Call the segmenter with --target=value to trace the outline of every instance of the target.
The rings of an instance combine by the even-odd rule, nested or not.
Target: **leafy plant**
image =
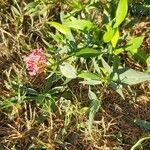
[[[90,89],[89,87],[89,94],[88,92],[89,98],[92,102],[91,103],[89,115],[89,119],[88,126],[90,134],[92,133],[92,124],[94,120],[95,115],[98,111],[101,105],[101,100],[99,100],[95,94],[96,93],[93,93]]]
[[[86,127],[92,137],[92,126],[98,123],[94,121],[96,113],[100,110],[103,100],[104,94],[109,86],[118,93],[124,99],[126,98],[123,91],[123,87],[138,84],[145,81],[150,80],[149,70],[141,71],[135,70],[126,66],[122,59],[122,55],[126,54],[135,61],[144,63],[148,68],[150,65],[149,61],[150,57],[140,47],[144,39],[144,36],[131,37],[129,32],[124,33],[124,24],[127,21],[129,2],[128,0],[106,1],[93,0],[85,1],[76,0],[70,1],[66,0],[62,2],[58,0],[35,0],[31,2],[26,1],[22,2],[14,0],[9,9],[11,12],[7,14],[7,19],[2,14],[1,16],[4,27],[0,27],[0,41],[9,47],[9,49],[14,49],[19,55],[19,61],[17,65],[22,67],[24,74],[17,72],[17,76],[13,76],[13,71],[6,71],[6,79],[4,83],[5,88],[11,92],[10,96],[0,98],[0,108],[7,111],[15,116],[20,109],[23,103],[33,103],[41,116],[37,119],[37,123],[35,128],[41,123],[44,130],[40,128],[38,132],[43,132],[37,134],[45,140],[38,137],[35,140],[38,146],[33,145],[33,147],[52,148],[51,140],[46,139],[45,132],[51,137],[51,132],[56,131],[55,127],[59,128],[52,142],[62,144],[64,149],[67,144],[60,142],[59,135],[62,135],[63,142],[65,142],[64,136],[67,136],[67,130],[71,130],[72,125],[79,130],[84,130]],[[142,120],[135,120],[134,123],[141,128],[149,129],[149,123]],[[27,50],[33,50],[26,59],[23,60],[22,53],[28,53]],[[150,138],[144,138],[137,143],[133,148],[140,146],[143,141]],[[86,95],[86,104],[82,99],[82,94]],[[42,54],[35,50],[35,47],[42,51]],[[122,139],[122,135],[120,132],[118,140]],[[85,93],[79,90],[85,87]],[[26,109],[26,114],[28,114],[28,109]],[[101,124],[105,127],[105,122]],[[21,125],[19,128],[24,129]],[[87,113],[89,115],[87,121]],[[25,120],[28,120],[27,115]],[[62,120],[56,118],[60,117]],[[24,120],[17,122],[24,122]],[[44,55],[44,57],[39,56]]]
[[[138,48],[139,48],[143,40],[143,37],[136,37],[130,40],[126,45],[122,44],[121,38],[120,34],[119,29],[127,14],[128,8],[128,0],[120,0],[117,9],[115,18],[104,24],[107,30],[106,32],[103,28],[99,29],[97,25],[89,20],[82,19],[81,17],[75,18],[72,14],[70,17],[69,14],[62,14],[61,18],[62,24],[55,22],[48,22],[50,25],[56,29],[55,37],[60,37],[64,40],[57,40],[56,42],[60,41],[58,46],[60,50],[58,53],[59,57],[63,60],[63,64],[59,64],[62,75],[63,75],[67,78],[81,78],[85,80],[86,84],[94,84],[92,85],[102,84],[103,86],[110,85],[123,97],[123,93],[121,91],[122,85],[126,84],[131,85],[143,82],[150,79],[150,75],[143,72],[136,71],[132,69],[123,67],[120,62],[121,62],[121,58],[119,54],[124,52],[128,52],[129,56],[132,56],[139,60],[142,59],[139,54]],[[61,51],[64,51],[64,55],[66,59],[64,61],[63,55],[60,54]],[[56,39],[53,34],[54,41]],[[101,35],[103,35],[103,38],[100,38]],[[60,42],[62,43],[60,48]],[[96,61],[93,63],[93,59]],[[71,65],[73,63],[75,67]],[[127,41],[129,39],[124,39]]]

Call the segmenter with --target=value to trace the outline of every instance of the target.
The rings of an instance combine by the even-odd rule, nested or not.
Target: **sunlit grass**
[[[136,22],[133,25],[134,18],[130,15],[131,9],[126,14],[127,8],[120,3],[120,7],[125,10],[122,16],[117,1],[85,1],[75,0],[71,1],[51,0],[36,0],[32,1],[28,0],[15,0],[11,1],[0,1],[0,70],[0,149],[46,149],[50,150],[71,149],[79,150],[94,149],[106,150],[117,149],[130,149],[142,136],[148,136],[148,132],[142,129],[145,124],[144,120],[149,121],[149,115],[150,111],[149,106],[150,91],[149,83],[140,83],[150,79],[149,69],[148,32],[148,25],[146,17],[142,20],[142,24],[145,20],[145,27],[140,33],[140,23]],[[134,122],[135,119],[142,120],[140,125]],[[143,144],[144,148],[149,148],[149,143]],[[119,12],[116,17],[116,9]],[[135,33],[138,29],[138,34]]]

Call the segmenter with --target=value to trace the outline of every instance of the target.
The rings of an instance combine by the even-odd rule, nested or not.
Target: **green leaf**
[[[17,101],[17,98],[16,97],[12,97],[8,99],[3,100],[5,101],[0,101],[0,108],[2,109],[9,108],[16,105]]]
[[[74,20],[68,21],[64,23],[65,26],[71,28],[77,29],[80,30],[89,29],[94,27],[94,24],[91,22],[87,20],[75,19]]]
[[[75,54],[74,55],[78,57],[83,57],[87,58],[91,57],[95,57],[101,54],[101,52],[95,49],[91,48],[84,48],[82,49],[78,50],[80,51],[75,52]]]
[[[106,43],[110,42],[114,35],[115,31],[116,30],[112,29],[113,28],[109,25],[106,25],[107,30],[104,35],[103,37],[103,41]]]
[[[11,8],[13,12],[13,14],[14,12],[16,16],[21,16],[21,14],[18,9],[13,6],[11,6]]]
[[[150,56],[149,56],[146,61],[147,65],[147,70],[150,74]]]
[[[60,32],[63,34],[68,35],[66,34],[70,33],[70,29],[67,27],[59,23],[55,22],[49,22],[47,23],[54,27]]]
[[[129,51],[133,56],[136,52],[137,54],[137,49],[139,48],[143,41],[144,37],[137,37],[129,41],[126,47],[125,48],[126,51]]]
[[[111,41],[113,48],[115,48],[119,39],[119,30],[120,29],[116,28],[115,32],[111,40]]]
[[[132,85],[140,83],[145,81],[150,80],[150,74],[138,71],[131,69],[121,69],[117,71],[118,72],[113,73],[113,81],[121,84],[125,84]]]
[[[86,79],[86,81],[82,81],[79,83],[90,85],[98,85],[102,83],[101,80],[100,76],[94,73],[86,72],[84,72],[80,74],[79,73],[78,77]]]
[[[118,55],[124,51],[124,49],[122,48],[117,48],[119,49],[114,49],[113,52],[113,54]]]
[[[128,0],[120,0],[118,6],[116,13],[116,18],[115,16],[116,21],[113,27],[113,28],[117,28],[123,21],[125,18],[127,14],[128,8]]]
[[[132,56],[130,52],[129,55],[130,57],[130,54],[132,58],[137,61],[141,62],[145,64],[147,64],[147,59],[148,61],[149,56],[145,51],[141,49],[136,49],[138,50],[135,50],[133,55]]]
[[[26,93],[32,95],[36,95],[34,96],[38,95],[38,93],[35,89],[29,88],[27,88],[26,91]]]
[[[80,74],[79,73],[78,77],[86,79],[96,80],[100,80],[100,77],[96,74],[88,72],[84,72]]]
[[[74,38],[72,34],[70,29],[64,25],[56,22],[48,22],[48,24],[49,24],[53,27],[55,28],[60,32],[65,35],[67,39],[74,41]]]
[[[97,80],[86,79],[85,81],[83,81],[79,82],[85,85],[98,85],[102,84],[102,82]]]
[[[150,122],[143,120],[139,119],[135,119],[134,122],[136,125],[143,129],[150,130]]]
[[[101,101],[97,98],[96,94],[89,89],[89,91],[88,95],[90,100],[92,101],[91,104],[89,115],[89,116],[88,128],[91,135],[92,132],[92,126],[94,119],[95,116],[99,109],[101,105]]]
[[[120,84],[114,83],[116,82],[111,82],[110,84],[113,90],[114,90],[124,99],[125,99],[124,95],[122,91],[122,85]]]
[[[101,57],[102,64],[105,69],[106,69],[109,74],[111,74],[113,70],[112,69],[106,61]]]
[[[98,61],[94,58],[92,58],[92,61],[95,71],[99,73],[100,74],[101,73]]]
[[[142,43],[144,38],[145,37],[137,37],[128,42],[127,46],[125,48],[126,51],[128,51],[129,56],[133,57],[133,59],[136,59],[134,60],[139,61],[146,64],[146,62],[148,58],[148,56],[143,50],[139,49],[138,49]]]
[[[64,63],[61,65],[59,65],[61,73],[67,78],[73,79],[77,77],[76,73],[76,69],[70,64],[68,63]]]

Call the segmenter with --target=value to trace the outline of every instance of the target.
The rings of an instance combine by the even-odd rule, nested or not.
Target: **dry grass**
[[[122,99],[111,90],[107,90],[104,96],[101,110],[97,114],[93,126],[92,136],[91,134],[90,136],[88,131],[85,127],[87,119],[87,113],[79,113],[81,103],[78,106],[71,104],[70,108],[74,109],[74,113],[73,117],[67,126],[66,125],[64,116],[66,116],[66,112],[61,108],[56,112],[48,117],[43,118],[40,110],[36,104],[32,103],[26,104],[26,103],[21,106],[13,106],[13,110],[8,113],[0,112],[0,134],[1,132],[0,141],[1,149],[10,148],[14,146],[19,149],[30,149],[34,145],[42,146],[49,150],[58,149],[66,149],[93,150],[97,149],[102,150],[111,150],[116,147],[116,148],[121,147],[125,150],[129,150],[132,145],[140,138],[144,136],[150,134],[145,130],[140,128],[133,123],[134,119],[141,119],[149,121],[150,107],[150,90],[149,83],[144,83],[139,88],[135,87],[131,89],[138,91],[136,98],[129,93],[126,94],[127,99],[125,100]],[[145,149],[149,149],[150,147],[149,143],[145,143]],[[62,101],[58,101],[61,107],[63,103]],[[77,128],[81,123],[83,127]]]
[[[47,116],[43,115],[41,107],[33,101],[31,102],[15,103],[7,109],[0,109],[0,149],[15,149],[19,150],[36,149],[59,150],[109,150],[118,149],[129,150],[134,143],[140,138],[146,135],[150,134],[150,132],[140,128],[134,124],[134,119],[140,119],[150,121],[149,115],[150,113],[150,82],[124,89],[126,100],[124,100],[110,89],[105,90],[103,98],[102,107],[96,115],[93,127],[92,135],[90,135],[87,129],[88,111],[87,107],[89,107],[90,101],[87,95],[88,90],[86,86],[81,86],[76,79],[69,84],[69,88],[73,95],[74,95],[70,101],[65,101],[60,98],[57,102],[57,108],[55,112],[51,113]],[[61,7],[61,3],[59,1],[57,9],[55,9],[57,5],[54,5],[47,14],[45,20],[41,20],[41,22],[35,17],[35,23],[32,28],[25,25],[31,21],[30,19],[24,18],[24,23],[18,28],[16,22],[12,22],[7,18],[2,18],[0,26],[0,34],[4,38],[0,38],[0,45],[1,49],[0,56],[0,93],[2,101],[6,100],[14,96],[13,90],[6,88],[4,81],[10,79],[15,80],[17,75],[19,74],[21,82],[29,83],[30,80],[24,71],[24,65],[21,58],[25,51],[34,48],[39,44],[42,48],[44,44],[42,40],[43,35],[47,33],[47,26],[45,26],[45,22],[49,20],[49,18],[57,20],[58,18]],[[133,30],[133,35],[139,35],[143,34],[145,37],[145,41],[142,46],[148,54],[150,49],[149,41],[150,35],[145,30],[145,28],[149,27],[149,20],[145,22],[142,20]],[[40,90],[43,84],[44,77],[30,83],[35,89]],[[9,17],[13,14],[9,13],[10,7],[10,3],[3,2],[0,7],[5,7],[1,13],[7,12]],[[135,69],[142,70],[144,66],[133,63]],[[144,143],[144,150],[150,150],[150,143]],[[131,60],[126,63],[131,66],[132,62]],[[38,82],[41,86],[37,85]],[[11,77],[7,74],[11,74]]]

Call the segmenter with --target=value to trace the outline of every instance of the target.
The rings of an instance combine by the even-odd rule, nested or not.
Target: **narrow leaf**
[[[102,64],[105,69],[106,69],[109,74],[113,73],[112,72],[112,69],[106,61],[101,57]]]
[[[113,27],[113,28],[117,28],[123,21],[125,18],[127,14],[128,8],[128,0],[120,0],[118,6],[116,13],[116,18],[115,16],[116,21]]]
[[[138,49],[142,43],[144,38],[145,37],[137,37],[129,41],[126,47],[125,46],[125,50],[131,52],[129,53],[134,54],[138,51],[135,50]]]
[[[117,55],[123,52],[125,50],[122,48],[117,48],[119,49],[114,49],[113,53],[116,55]]]
[[[88,126],[90,134],[92,133],[92,126],[94,119],[95,116],[99,109],[101,105],[101,101],[97,98],[96,94],[89,89],[89,91],[88,95],[90,100],[92,101],[91,104],[89,116],[89,121]]]
[[[55,22],[49,22],[47,23],[54,27],[60,32],[63,34],[68,35],[66,34],[70,33],[70,29],[67,27],[59,23]]]
[[[85,81],[83,81],[79,82],[85,85],[98,85],[102,84],[102,82],[97,80],[86,79]]]
[[[14,12],[16,16],[21,16],[21,14],[18,9],[13,6],[11,6],[12,11]]]
[[[78,50],[80,51],[75,52],[75,54],[74,55],[78,57],[84,57],[88,58],[91,57],[95,57],[101,54],[102,53],[98,50],[91,48],[84,48],[82,49]]]
[[[119,32],[118,28],[117,28],[114,35],[113,36],[111,40],[111,41],[113,48],[115,48],[119,39]]]
[[[150,74],[150,56],[149,56],[146,61],[147,65],[147,70]]]
[[[75,19],[74,20],[68,21],[64,23],[65,26],[71,28],[77,29],[80,30],[89,29],[94,27],[94,24],[91,22],[87,20]]]
[[[53,27],[57,29],[55,30],[57,30],[66,36],[66,38],[70,40],[71,41],[75,41],[75,40],[71,32],[70,28],[69,28],[62,24],[55,22],[48,22],[48,24],[49,24]],[[55,38],[57,38],[56,36]]]
[[[125,99],[124,95],[122,91],[122,85],[118,84],[114,82],[110,82],[112,83],[110,84],[113,90],[114,90],[124,99]]]
[[[130,56],[136,61],[141,62],[145,64],[147,64],[147,59],[148,61],[149,56],[144,50],[140,49],[135,49],[137,50],[132,51],[132,55],[129,51],[128,55],[129,53],[129,57]]]
[[[63,64],[59,66],[60,68],[61,73],[66,77],[72,79],[77,77],[76,74],[76,70],[71,64],[67,63],[63,63]]]
[[[100,80],[100,77],[96,74],[88,72],[84,72],[80,74],[79,73],[78,77],[86,79],[96,80]]]
[[[108,25],[106,25],[107,30],[104,35],[103,37],[103,41],[106,43],[110,42],[111,40],[114,35],[115,31],[116,30],[112,29],[112,27]]]
[[[123,70],[125,69],[121,69],[119,70],[115,73],[112,74],[114,74],[113,77],[113,81],[114,81],[118,83],[126,84],[131,85],[137,84],[145,81],[150,80],[150,74],[138,71],[131,69]]]

